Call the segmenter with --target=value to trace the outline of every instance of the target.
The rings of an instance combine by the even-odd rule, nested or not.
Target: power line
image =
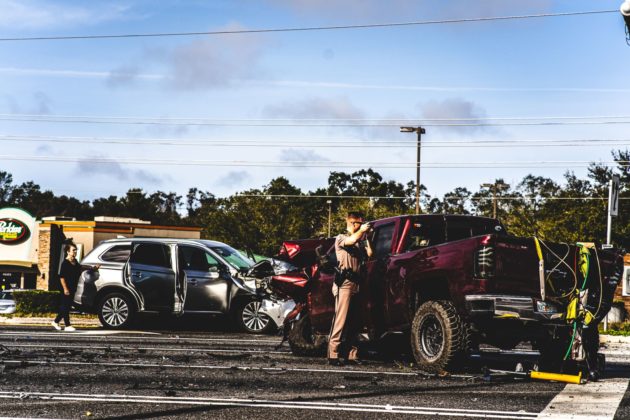
[[[292,167],[307,168],[363,168],[367,167],[380,168],[404,169],[417,167],[417,163],[391,162],[372,162],[318,161],[307,160],[303,161],[248,161],[230,160],[226,161],[214,160],[182,160],[160,159],[135,159],[120,157],[107,158],[101,157],[37,156],[0,155],[0,159],[6,161],[77,162],[89,164],[115,164],[162,165],[185,166],[239,167],[274,167],[287,168]],[[422,168],[449,169],[468,168],[554,168],[587,167],[594,162],[586,161],[494,161],[490,162],[430,162],[422,164]],[[601,161],[596,164],[608,167],[630,167],[630,161]]]
[[[18,37],[10,37],[0,38],[2,42],[15,41],[35,41],[58,40],[114,39],[127,38],[164,37],[212,36],[221,35],[248,34],[293,32],[319,31],[388,28],[399,27],[429,25],[462,23],[485,22],[557,17],[580,16],[600,14],[620,13],[616,9],[614,10],[600,10],[554,13],[486,17],[472,18],[465,18],[403,22],[378,23],[372,24],[344,25],[282,28],[252,29],[188,32],[137,33],[125,34],[84,35],[62,36]]]
[[[380,122],[376,119],[374,123],[345,122],[337,122],[331,123],[323,122],[293,122],[289,123],[263,122],[246,122],[194,121],[181,122],[166,120],[96,119],[68,119],[51,117],[41,118],[32,118],[6,117],[0,116],[0,121],[27,122],[70,123],[95,124],[134,125],[158,125],[181,126],[202,126],[225,127],[339,127],[399,127],[401,123]],[[422,119],[407,120],[415,125],[420,124],[425,127],[481,127],[504,126],[558,126],[581,125],[609,125],[630,124],[630,119],[625,121],[613,120],[591,121],[553,121],[519,122],[473,123],[424,123]]]
[[[387,196],[365,195],[326,195],[304,194],[251,194],[235,193],[234,195],[221,197],[213,196],[214,199],[251,198],[310,199],[356,199],[403,200],[407,199],[412,201],[415,197],[413,195],[407,196]],[[598,201],[607,201],[608,197],[594,197],[590,196],[568,197],[544,196],[497,196],[495,200],[508,201],[519,201],[523,200],[532,201],[567,201],[584,200],[589,201],[593,200]],[[87,190],[58,189],[61,191],[103,193],[116,196],[123,196],[129,194],[145,194],[149,193],[139,189],[131,189],[123,193],[114,193],[103,191]],[[460,200],[467,201],[476,201],[493,200],[492,196],[486,197],[443,197],[442,201],[456,201]],[[22,188],[16,185],[15,189],[20,190],[38,190],[38,188]],[[619,200],[630,200],[630,197],[620,197]]]
[[[419,118],[216,118],[194,117],[177,117],[107,116],[81,115],[65,115],[0,113],[0,117],[5,118],[47,118],[54,117],[60,119],[94,119],[117,120],[134,120],[167,122],[165,121],[186,122],[192,121],[195,122],[228,122],[235,123],[258,122],[293,122],[298,121],[305,122],[346,122],[350,121],[355,122],[384,122],[407,123],[417,122]],[[452,118],[422,118],[421,121],[442,122],[475,121],[497,121],[506,120],[511,121],[544,120],[594,120],[603,119],[607,120],[616,119],[630,119],[630,115],[586,115],[568,116],[560,116],[504,117],[474,117]]]
[[[4,135],[0,135],[0,141],[63,143],[87,144],[91,143],[106,144],[164,146],[212,147],[285,148],[353,148],[359,146],[369,148],[416,147],[415,143],[408,140],[369,140],[353,139],[321,140],[287,140],[283,142],[276,141],[242,140],[192,139],[192,140],[168,138],[123,138],[88,136],[38,136]],[[560,139],[556,140],[496,140],[444,141],[437,140],[423,142],[423,147],[435,148],[462,147],[548,147],[589,146],[630,145],[630,139]]]

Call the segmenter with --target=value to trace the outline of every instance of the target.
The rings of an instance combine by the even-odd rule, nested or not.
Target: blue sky
[[[11,172],[17,182],[31,180],[58,193],[88,199],[125,192],[130,187],[185,193],[191,186],[223,196],[250,188],[258,188],[281,174],[306,191],[325,185],[329,170],[352,171],[369,165],[389,179],[404,182],[415,179],[415,135],[400,133],[398,127],[304,127],[304,119],[367,120],[412,119],[424,125],[427,118],[466,118],[628,116],[630,47],[626,45],[623,20],[618,13],[600,15],[372,29],[188,37],[17,42],[0,42],[0,113],[57,116],[135,117],[135,122],[158,118],[192,118],[252,121],[283,119],[294,125],[289,127],[204,126],[0,121],[3,155],[39,157],[44,161],[3,160],[1,169]],[[205,31],[360,24],[618,9],[621,0],[575,1],[513,0],[451,1],[372,0],[150,1],[34,1],[0,0],[0,38],[15,37]],[[522,161],[610,161],[610,150],[626,146],[554,147],[434,147],[429,142],[600,139],[630,139],[628,124],[592,124],[584,125],[476,127],[461,128],[427,127],[422,161],[427,164],[490,162],[483,168],[450,169],[423,167],[422,182],[435,197],[462,185],[476,191],[480,184],[502,178],[514,185],[530,172],[560,180],[567,168],[582,176],[587,172],[580,162],[556,168],[495,168],[494,163]],[[196,160],[254,162],[276,162],[277,167],[138,164],[137,160],[161,160],[184,162]],[[82,142],[8,140],[6,136],[77,138]],[[285,161],[320,161],[324,167],[283,167]],[[134,163],[95,164],[91,158],[133,159]],[[106,143],[110,138],[147,141],[141,145]],[[181,144],[201,141],[222,142],[223,146],[193,146]],[[322,143],[342,145],[350,141],[354,148],[320,147]],[[56,162],[47,159],[76,156],[80,161]],[[237,146],[244,141],[254,141],[267,147]],[[378,148],[366,146],[375,141],[391,146]],[[383,163],[407,168],[382,168]]]

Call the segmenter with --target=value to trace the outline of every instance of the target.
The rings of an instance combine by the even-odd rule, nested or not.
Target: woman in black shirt
[[[65,331],[75,331],[75,328],[71,326],[69,313],[73,303],[73,299],[81,272],[81,266],[76,259],[77,251],[77,247],[72,242],[65,245],[64,249],[66,256],[61,266],[60,273],[60,288],[61,296],[59,313],[52,323],[52,326],[57,330],[61,330],[59,323],[63,317],[65,325]]]

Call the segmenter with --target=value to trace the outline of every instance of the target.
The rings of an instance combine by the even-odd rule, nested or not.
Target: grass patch
[[[615,336],[630,336],[630,322],[626,322],[622,323],[612,323],[608,325],[608,330],[606,331],[603,330],[603,325],[604,324],[600,323],[599,328],[600,334],[610,335]]]

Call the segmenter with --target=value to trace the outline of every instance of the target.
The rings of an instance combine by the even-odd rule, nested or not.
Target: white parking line
[[[613,419],[620,403],[623,398],[629,383],[628,379],[618,378],[595,382],[591,382],[584,385],[568,384],[547,406],[538,417],[540,419],[569,420],[567,419],[580,420],[598,420]]]
[[[434,416],[516,419],[535,419],[537,414],[523,411],[502,411],[440,408],[416,406],[380,405],[341,403],[290,401],[229,398],[204,398],[182,397],[147,396],[129,395],[38,393],[0,392],[0,398],[11,399],[37,399],[52,400],[102,402],[153,403],[173,405],[190,405],[213,406],[275,408],[286,409],[296,409],[319,410],[347,412],[364,412],[410,414]]]
[[[18,364],[25,363],[35,365],[91,366],[116,367],[151,368],[199,369],[216,370],[240,370],[244,371],[293,372],[325,373],[342,374],[384,375],[399,376],[418,376],[429,377],[430,375],[423,374],[419,372],[404,372],[355,370],[345,369],[326,369],[304,368],[263,367],[251,366],[200,365],[172,364],[140,363],[114,362],[83,362],[61,361],[23,360],[12,360],[0,359],[0,363],[11,364]]]
[[[72,333],[58,332],[42,332],[38,333],[16,332],[4,332],[0,333],[0,339],[4,336],[9,336],[13,338],[17,336],[32,337],[37,337],[76,338],[80,338],[84,336],[103,336],[116,335],[118,339],[126,338],[159,341],[181,341],[216,342],[226,342],[261,343],[276,344],[280,344],[280,337],[276,340],[256,339],[242,339],[226,337],[227,338],[205,338],[183,337],[126,337],[123,335],[128,333],[142,335],[142,334],[155,335],[162,335],[162,333],[134,331],[125,331],[98,330],[96,331],[80,330]]]
[[[291,355],[291,351],[250,350],[248,349],[204,349],[182,348],[152,347],[125,347],[117,345],[105,346],[96,346],[90,345],[88,350],[118,350],[141,351],[156,351],[179,352],[213,353],[247,353],[284,354]],[[2,346],[9,348],[33,348],[56,349],[72,349],[77,350],[77,345],[59,345],[49,344],[45,345],[31,344],[2,344]]]

